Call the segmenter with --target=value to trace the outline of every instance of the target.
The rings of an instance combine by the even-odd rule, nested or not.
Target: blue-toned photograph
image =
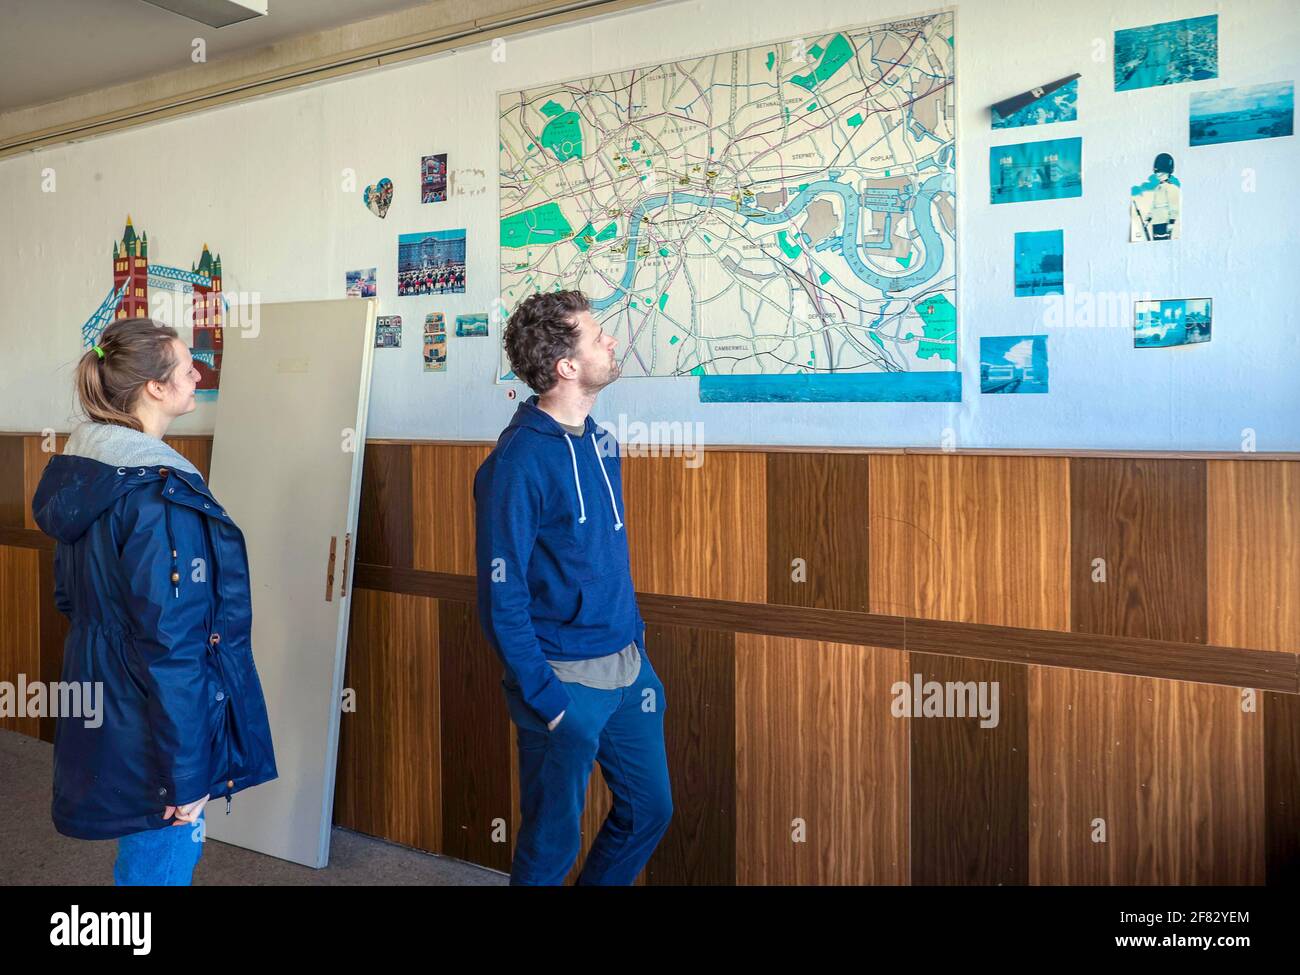
[[[1290,136],[1294,134],[1294,82],[1279,82],[1204,92],[1193,92],[1190,97],[1189,116],[1189,145],[1196,146]]]
[[[984,337],[980,338],[980,377],[981,393],[1048,393],[1047,335],[1020,335]]]
[[[990,147],[990,197],[993,204],[1078,197],[1082,195],[1081,166],[1081,137]]]
[[[1114,81],[1116,92],[1218,78],[1218,19],[1216,14],[1116,31],[1114,35]]]
[[[1014,260],[1015,275],[1014,282],[1014,292],[1016,296],[1038,296],[1052,294],[1063,294],[1063,230],[1058,229],[1045,231],[1019,232],[1015,233]]]
[[[1212,298],[1182,299],[1139,301],[1134,303],[1134,344],[1136,348],[1155,348],[1207,342],[1211,340],[1212,310]]]
[[[1054,91],[1046,93],[1022,108],[1004,117],[993,111],[993,129],[1019,127],[1077,120],[1078,79],[1073,79]]]

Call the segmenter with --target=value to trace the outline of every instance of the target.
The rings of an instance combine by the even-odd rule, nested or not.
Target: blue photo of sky
[[[990,202],[994,204],[1077,197],[1082,196],[1081,167],[1081,137],[990,147]]]
[[[1055,91],[1040,98],[1021,109],[1004,118],[993,112],[993,121],[992,125],[994,129],[1018,127],[1077,120],[1078,79],[1074,79]]]
[[[1020,232],[1015,233],[1014,262],[1014,288],[1016,296],[1038,296],[1052,294],[1063,294],[1063,230]]]
[[[1216,14],[1116,31],[1114,35],[1114,83],[1116,91],[1126,91],[1171,84],[1218,78],[1218,23]]]
[[[1196,146],[1289,136],[1294,134],[1294,82],[1278,82],[1211,91],[1191,93],[1189,110],[1189,145]]]
[[[980,377],[981,393],[1048,393],[1047,335],[1021,335],[1016,336],[988,336],[980,338]]]

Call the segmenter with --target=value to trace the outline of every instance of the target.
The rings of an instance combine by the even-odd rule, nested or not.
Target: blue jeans
[[[118,839],[118,854],[114,866],[114,883],[119,886],[187,886],[191,884],[192,872],[203,853],[206,808],[200,815],[198,823],[167,826],[129,834]]]
[[[562,885],[581,848],[580,821],[593,762],[598,762],[613,797],[611,809],[591,847],[577,883],[581,885],[630,885],[636,880],[669,825],[673,811],[663,732],[664,688],[643,650],[639,678],[627,688],[608,690],[565,682],[571,703],[554,731],[524,703],[517,686],[508,677],[501,682],[518,736],[521,819],[511,873],[511,885]]]

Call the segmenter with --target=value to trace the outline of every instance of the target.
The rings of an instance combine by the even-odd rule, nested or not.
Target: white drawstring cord
[[[579,523],[585,523],[585,506],[579,481],[576,454],[569,435],[565,432],[564,437],[568,444],[572,459],[575,484],[580,504],[580,514]]]
[[[595,442],[595,437],[593,436],[593,446],[606,483],[615,517],[615,531],[620,530],[623,526],[614,497],[612,490],[612,486],[607,473],[604,467],[600,451]]]

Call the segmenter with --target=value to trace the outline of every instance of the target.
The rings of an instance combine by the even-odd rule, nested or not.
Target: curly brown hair
[[[579,332],[573,316],[590,308],[590,303],[581,291],[569,290],[533,294],[520,303],[508,320],[504,333],[504,344],[509,361],[515,374],[539,395],[547,392],[556,385],[555,364],[559,359],[574,356]]]

